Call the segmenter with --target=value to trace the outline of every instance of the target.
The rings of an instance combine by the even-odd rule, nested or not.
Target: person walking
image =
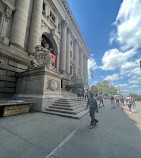
[[[118,108],[119,104],[119,99],[120,98],[116,97],[116,105]]]
[[[88,100],[88,89],[86,89],[85,92],[85,100],[87,98]]]
[[[105,107],[103,101],[103,97],[101,92],[99,96],[99,102],[100,100],[99,105],[100,107],[101,104],[102,102],[102,106]]]
[[[131,99],[132,106],[134,113],[135,111],[136,106],[135,103],[134,96],[132,96]]]
[[[128,105],[129,109],[129,112],[132,113],[131,106],[132,108],[132,104],[130,100]]]
[[[115,100],[113,95],[112,97],[111,95],[111,105],[112,109],[115,109],[115,101],[113,100]]]
[[[82,92],[82,97],[84,98],[85,91],[83,87]]]
[[[78,88],[78,100],[80,100],[82,92],[81,88]]]
[[[95,98],[94,99],[94,95],[91,91],[90,95],[90,99],[89,97],[88,100],[86,109],[86,111],[89,106],[89,111],[91,119],[90,127],[88,128],[92,129],[93,128],[95,124],[99,122],[95,117],[95,112],[99,113],[98,112],[97,106],[97,102]]]
[[[124,109],[124,100],[123,95],[120,99],[120,103],[122,108],[123,111]]]

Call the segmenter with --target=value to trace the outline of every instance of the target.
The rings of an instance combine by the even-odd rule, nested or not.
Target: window
[[[43,16],[46,16],[46,12],[45,11],[46,7],[45,3],[43,3],[42,12]]]
[[[3,27],[1,26],[2,24],[2,13],[0,11],[0,28],[1,28]],[[1,33],[1,29],[0,30],[0,35]]]
[[[50,17],[55,24],[55,21],[56,19],[53,13],[52,12],[51,10],[50,13]]]
[[[72,66],[70,66],[70,75],[72,75]]]
[[[72,51],[70,51],[70,56],[72,59]]]
[[[45,10],[45,3],[43,3],[43,8],[42,8],[44,12]]]
[[[58,29],[60,32],[60,23],[58,23]]]
[[[70,44],[72,47],[72,41],[71,39]]]
[[[1,26],[2,17],[2,13],[0,11],[0,24]]]

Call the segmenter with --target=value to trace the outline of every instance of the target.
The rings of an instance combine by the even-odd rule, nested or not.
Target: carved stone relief
[[[47,89],[53,91],[59,90],[60,88],[60,82],[53,79],[48,79],[47,84]]]
[[[54,68],[53,67],[53,63],[54,64],[52,60],[52,57],[50,53],[51,49],[50,51],[49,47],[47,43],[46,48],[42,48],[42,46],[40,45],[36,46],[35,51],[35,52],[31,54],[34,56],[32,60],[31,59],[29,69],[40,68],[46,66],[50,69]]]

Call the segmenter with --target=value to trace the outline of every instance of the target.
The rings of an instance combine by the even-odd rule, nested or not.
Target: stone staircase
[[[58,115],[66,117],[70,117],[72,118],[79,119],[81,118],[88,113],[88,110],[86,110],[86,106],[87,102],[85,99],[81,99],[79,102],[78,98],[74,98],[68,97],[70,98],[65,98],[59,99],[50,106],[48,108],[47,107],[45,112],[51,114]]]

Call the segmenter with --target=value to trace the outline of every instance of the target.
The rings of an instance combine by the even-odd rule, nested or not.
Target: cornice
[[[67,20],[69,24],[69,21],[70,20],[78,35],[78,37],[80,38],[80,42],[81,40],[84,46],[84,48],[87,52],[87,54],[90,54],[90,52],[85,40],[80,30],[79,26],[78,26],[76,21],[68,4],[67,0],[59,0],[62,4],[66,13],[67,17],[67,18],[64,20]],[[80,45],[82,46],[81,42]],[[69,19],[68,21],[68,19],[67,19],[68,17]]]

